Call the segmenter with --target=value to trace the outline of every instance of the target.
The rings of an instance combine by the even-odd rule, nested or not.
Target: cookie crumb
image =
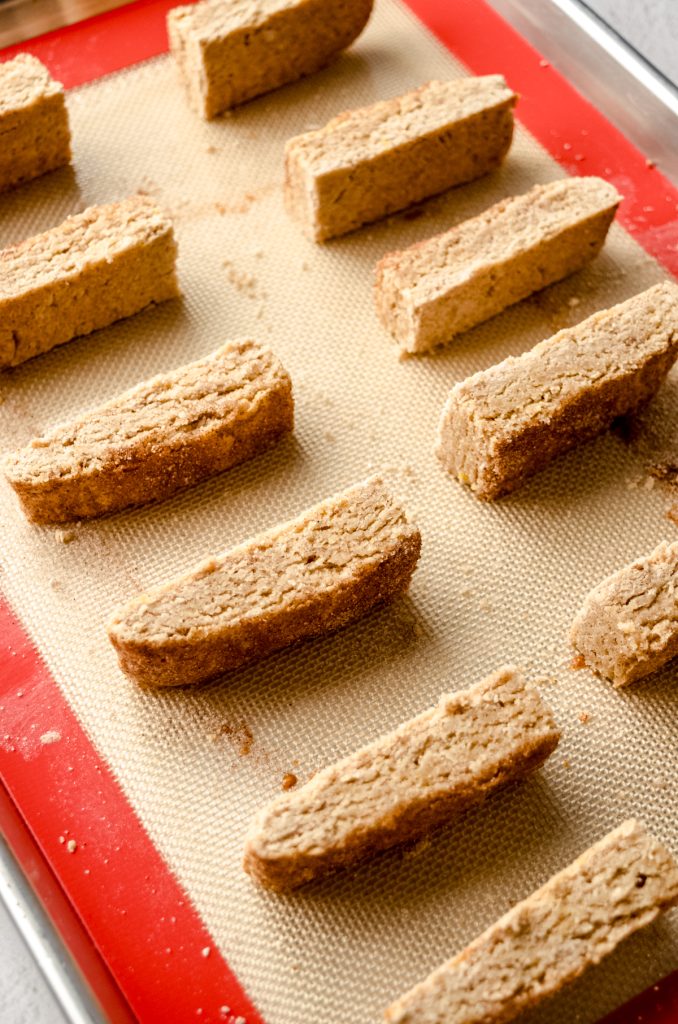
[[[543,68],[546,68],[550,66],[550,64],[548,60],[542,58],[539,62],[539,66]]]
[[[201,955],[203,958],[207,958],[210,956],[211,952],[211,947],[207,946],[201,949]]]
[[[223,260],[223,266],[226,271],[226,275],[229,282],[237,291],[249,298],[260,298],[257,280],[253,275],[245,271],[239,270],[229,259]]]
[[[283,775],[282,782],[282,789],[286,791],[296,786],[298,779],[296,775],[292,772],[288,772]]]
[[[60,543],[64,544],[68,544],[72,542],[76,537],[76,532],[71,529],[69,530],[55,530],[55,539]]]
[[[584,658],[582,654],[576,654],[570,663],[570,668],[573,670],[580,670],[586,668],[586,663]]]
[[[582,724],[587,724],[590,720],[590,713],[583,711],[578,714],[579,720]]]
[[[67,851],[72,854],[76,852],[78,845],[75,839],[69,839],[66,845]]]
[[[220,735],[229,737],[237,748],[238,754],[242,757],[248,756],[251,753],[254,742],[254,737],[247,723],[243,720],[234,724],[226,721],[220,728],[219,733]]]
[[[61,739],[61,734],[56,730],[49,730],[40,736],[40,742],[44,745],[48,745],[57,742]]]

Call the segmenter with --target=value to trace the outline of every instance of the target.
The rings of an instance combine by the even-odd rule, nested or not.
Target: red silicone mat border
[[[264,1024],[217,949],[202,920],[146,832],[123,793],[76,718],[23,627],[6,602],[0,601],[0,722],[0,779],[23,817],[47,865],[54,873],[135,1015],[145,1024],[186,1024],[191,1021],[231,1024],[240,1016],[250,1024]],[[96,973],[96,959],[78,931],[77,922],[54,894],[49,874],[34,875],[29,839],[14,830],[8,838],[35,888],[113,1023],[130,1020]]]
[[[137,1021],[101,956],[94,946],[78,915],[45,858],[4,786],[0,784],[0,834],[22,868],[23,873],[50,919],[56,924],[59,935],[87,982],[88,986],[106,1017],[108,1024],[133,1024]]]
[[[264,1024],[214,945],[200,917],[150,839],[108,768],[103,764],[15,614],[0,597],[0,778],[27,827],[24,836],[9,803],[0,821],[35,885],[113,1022],[129,1020],[111,988],[108,967],[142,1024],[185,1024],[189,1020],[223,1022],[240,1015],[250,1024]],[[478,74],[502,72],[521,97],[517,117],[570,174],[599,174],[614,183],[625,196],[618,217],[630,233],[673,274],[678,276],[678,191],[638,150],[482,0],[405,0],[408,6],[471,71]],[[0,52],[0,60],[28,51],[39,57],[68,88],[79,85],[166,51],[165,15],[175,0],[139,0],[133,3]],[[674,1024],[678,1019],[678,971],[605,1019],[604,1024]],[[78,919],[91,937],[104,963],[78,932]],[[52,744],[40,740],[48,732],[58,732],[61,738]],[[37,873],[31,851],[46,862]],[[78,845],[72,854],[67,847],[70,838]],[[71,900],[59,909],[59,895]]]
[[[89,82],[167,51],[168,45],[165,21],[167,12],[178,3],[174,0],[136,0],[130,3],[76,23],[0,50],[0,60],[8,59],[22,52],[28,52],[39,58],[67,89]],[[194,0],[181,0],[190,3]]]
[[[615,185],[624,198],[616,217],[646,251],[664,265],[674,276],[678,276],[678,189],[609,121],[590,103],[517,32],[482,0],[456,0],[448,6],[445,0],[403,0],[407,5],[447,48],[475,74],[503,73],[509,84],[520,96],[515,116],[570,175],[599,175]]]

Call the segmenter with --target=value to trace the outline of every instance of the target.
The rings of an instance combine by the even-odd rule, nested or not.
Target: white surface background
[[[5,1024],[64,1024],[65,1020],[41,975],[37,969],[2,905],[0,903],[0,1023]],[[588,5],[602,16],[665,74],[674,81],[678,81],[678,0],[588,0]]]

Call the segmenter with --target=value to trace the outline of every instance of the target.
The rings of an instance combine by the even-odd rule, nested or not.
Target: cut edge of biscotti
[[[0,192],[11,189],[69,164],[72,157],[69,117],[63,85],[53,78],[45,65],[33,54],[21,53],[0,65],[0,125],[12,134],[5,137],[9,152],[0,155]]]
[[[621,199],[616,189],[603,179],[591,176],[566,178],[534,186],[529,192],[505,198],[477,215],[440,234],[384,256],[376,265],[374,295],[378,318],[405,354],[422,354],[444,344],[534,293],[582,268],[600,252]]]
[[[93,205],[56,226],[0,251],[0,369],[18,365],[57,346],[86,335],[133,315],[150,305],[180,296],[176,270],[177,248],[172,221],[164,210],[147,195],[136,194],[115,202]]]
[[[557,456],[605,431],[616,417],[632,411],[654,395],[678,356],[678,284],[665,280],[612,307],[598,311],[575,326],[565,328],[516,358],[512,356],[453,385],[440,417],[435,452],[443,467],[482,500],[491,501],[515,490]],[[588,385],[577,381],[576,347],[581,347],[583,369],[591,359],[606,356],[609,372],[595,374]],[[604,404],[591,403],[589,396],[592,388],[613,387]],[[555,377],[554,363],[562,365],[570,391],[565,393]],[[581,421],[564,429],[564,417],[577,418],[576,409],[589,402]],[[545,454],[536,464],[522,470],[522,463],[540,451],[543,445]],[[548,367],[543,384],[535,391],[535,377]],[[616,357],[610,362],[609,351],[617,345]],[[622,327],[627,319],[630,325],[622,335]],[[488,409],[480,409],[484,400]],[[601,355],[595,351],[602,344]]]
[[[337,869],[354,866],[371,855],[399,844],[416,840],[449,821],[505,783],[521,778],[542,765],[559,743],[560,733],[551,712],[535,687],[527,685],[520,671],[507,665],[465,690],[443,695],[436,705],[316,774],[301,787],[281,794],[255,816],[245,839],[244,868],[259,885],[279,891],[292,889]]]
[[[204,0],[197,4],[178,6],[168,12],[166,21],[171,53],[176,61],[192,107],[208,121],[231,109],[320,70],[354,42],[365,28],[372,12],[373,0],[356,0],[349,5],[333,0],[286,0],[265,10],[243,8],[244,17],[231,5],[212,0]],[[299,46],[301,37],[306,37],[308,44],[295,64],[290,57],[291,46]],[[252,62],[248,57],[249,51],[260,42],[263,46]],[[222,51],[230,49],[228,56]]]
[[[24,512],[31,522],[48,524],[88,518],[163,499],[259,454],[293,427],[294,409],[290,376],[270,348],[249,339],[236,339],[195,361],[149,379],[96,408],[50,429],[4,460],[5,475],[19,497]]]
[[[450,80],[432,80],[404,94],[336,115],[324,126],[289,139],[285,146],[285,204],[290,215],[301,227],[307,237],[317,243],[326,242],[488,172],[500,164],[510,145],[513,132],[513,108],[520,97],[507,85],[503,75],[494,74]],[[387,188],[372,196],[372,212],[345,218],[341,226],[332,226],[328,218],[340,206],[344,212],[359,200],[365,202],[365,182],[355,177],[363,168],[378,168],[380,162],[406,152],[410,147],[431,143],[472,122],[482,123],[485,118],[499,112],[504,112],[506,123],[492,135],[484,137],[476,157],[479,168],[465,175],[442,180],[440,164],[451,164],[439,145],[428,153],[429,170],[420,175],[422,182],[431,177],[432,184],[418,188],[416,197],[409,194],[412,183],[407,174],[398,182],[397,172],[392,169]],[[338,182],[339,194],[322,198],[320,185],[331,180]]]
[[[657,671],[678,655],[678,542],[663,541],[647,555],[638,558],[607,576],[588,593],[570,628],[570,642],[588,668],[618,688],[640,680]]]
[[[46,66],[35,55],[28,53],[20,53],[9,60],[0,63],[0,118],[32,104],[37,99],[63,93],[63,86],[53,78]]]
[[[117,652],[122,671],[141,685],[155,687],[187,685],[207,681],[303,640],[330,633],[362,617],[376,605],[387,603],[407,589],[420,555],[421,537],[380,476],[374,476],[318,503],[291,520],[275,526],[201,563],[183,575],[133,598],[113,614],[107,631]]]
[[[525,899],[518,903],[464,949],[387,1008],[384,1015],[387,1024],[417,1024],[421,1021],[453,1021],[457,1024],[476,1024],[481,1018],[487,1024],[505,1024],[554,995],[612,952],[621,942],[678,903],[678,865],[670,852],[635,819],[626,820]]]

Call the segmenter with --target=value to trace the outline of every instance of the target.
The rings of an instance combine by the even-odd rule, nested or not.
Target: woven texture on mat
[[[658,491],[632,486],[640,466],[620,440],[610,434],[560,460],[508,501],[482,505],[440,470],[432,451],[439,412],[452,383],[660,280],[661,270],[616,226],[596,264],[464,336],[446,351],[403,363],[376,321],[371,298],[372,265],[386,251],[411,243],[562,172],[531,138],[520,130],[503,170],[429,203],[418,220],[401,216],[321,248],[306,241],[282,210],[283,141],[349,107],[396,94],[433,77],[459,76],[465,72],[402,7],[383,0],[359,45],[322,74],[257,101],[208,126],[189,110],[171,61],[165,57],[70,93],[76,172],[63,171],[2,199],[2,245],[57,223],[72,211],[143,189],[165,203],[175,218],[183,300],[166,304],[6,373],[0,380],[0,432],[7,451],[56,421],[103,401],[145,377],[204,355],[230,337],[248,334],[271,344],[293,377],[297,408],[295,436],[256,460],[158,506],[81,525],[70,534],[26,525],[6,484],[0,486],[3,586],[91,738],[112,768],[150,835],[190,894],[219,946],[270,1024],[369,1024],[390,1001],[624,818],[636,814],[678,853],[677,737],[675,668],[622,694],[571,665],[566,632],[583,596],[600,578],[674,533]],[[408,596],[337,635],[300,646],[199,690],[153,694],[139,691],[120,674],[103,626],[114,607],[139,589],[162,581],[380,468],[423,531],[423,555]],[[246,824],[261,802],[277,794],[286,771],[303,777],[509,660],[542,684],[564,733],[562,745],[542,772],[466,816],[417,852],[388,854],[359,870],[282,899],[256,890],[240,868]],[[678,925],[674,914],[634,941],[533,1020],[563,1024],[594,1019],[677,965]],[[20,756],[31,757],[31,709],[18,700],[4,711]]]

